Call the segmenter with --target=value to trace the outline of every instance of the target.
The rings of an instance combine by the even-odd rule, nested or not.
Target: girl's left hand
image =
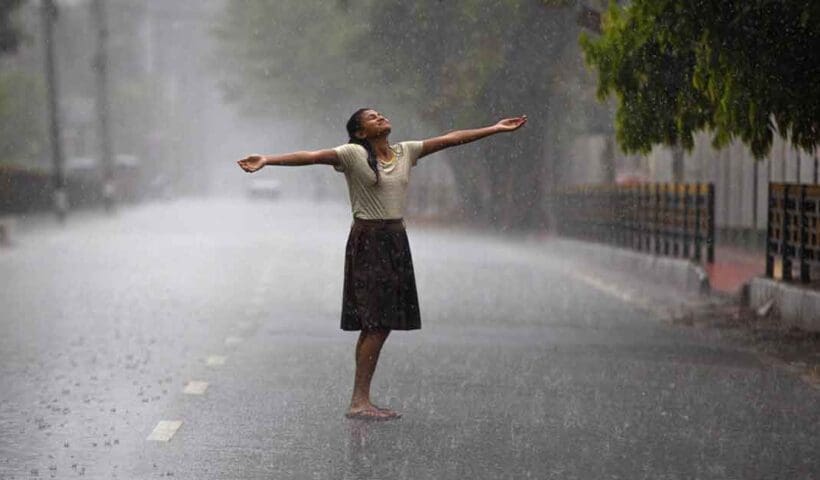
[[[527,123],[527,115],[522,116],[503,119],[498,122],[495,126],[501,131],[512,131],[516,130],[522,126]]]

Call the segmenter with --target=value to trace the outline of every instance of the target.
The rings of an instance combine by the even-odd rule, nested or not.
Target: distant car
[[[279,181],[270,179],[251,179],[248,186],[248,195],[252,198],[266,198],[271,199],[279,197],[281,193],[281,185]]]

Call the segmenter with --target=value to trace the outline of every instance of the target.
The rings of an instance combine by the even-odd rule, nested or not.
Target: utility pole
[[[113,158],[110,128],[110,108],[108,94],[108,57],[107,53],[108,35],[107,20],[105,12],[105,0],[94,0],[91,6],[94,22],[97,29],[97,51],[93,61],[93,67],[95,72],[96,90],[96,106],[98,121],[99,150],[103,175],[102,193],[105,210],[109,213],[113,212],[115,191]]]
[[[613,184],[617,181],[615,158],[615,149],[616,143],[614,130],[610,122],[605,127],[599,130],[604,137],[604,147],[600,159],[600,165],[604,183]],[[576,24],[582,28],[598,36],[603,33],[601,25],[602,19],[602,13],[599,9],[591,7],[582,1],[577,3],[575,9],[575,16]]]
[[[47,101],[49,121],[49,134],[53,165],[54,206],[59,223],[64,223],[67,215],[68,207],[68,194],[67,194],[60,126],[58,80],[55,59],[53,26],[57,16],[57,7],[54,0],[41,0],[41,18],[43,31],[45,54],[45,68],[47,88]]]

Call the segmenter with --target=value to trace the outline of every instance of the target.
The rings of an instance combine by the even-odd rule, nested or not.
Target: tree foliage
[[[0,72],[0,164],[16,163],[26,164],[42,155],[45,137],[44,127],[41,115],[43,106],[44,88],[39,78],[17,69],[5,69]],[[24,4],[25,0],[0,0],[0,55],[11,55],[17,52],[23,32],[15,17],[17,10]]]
[[[634,0],[622,8],[612,1],[603,18],[603,34],[596,39],[582,33],[581,42],[588,63],[599,71],[598,98],[604,100],[613,94],[617,97],[616,136],[624,151],[646,153],[656,144],[680,145],[691,151],[695,132],[706,129],[713,133],[713,145],[719,149],[737,137],[747,144],[757,159],[769,153],[775,133],[788,139],[796,147],[812,152],[820,139],[820,2],[809,0],[748,0],[743,2],[718,0]]]
[[[43,152],[45,140],[45,131],[41,114],[43,106],[44,89],[40,79],[17,71],[10,72],[0,72],[0,163],[8,163],[27,164],[31,163],[31,159],[37,159]]]

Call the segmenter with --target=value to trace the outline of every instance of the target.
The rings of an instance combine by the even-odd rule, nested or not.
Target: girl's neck
[[[380,158],[388,158],[391,156],[388,139],[386,135],[381,137],[375,137],[368,139],[371,145],[376,156]]]

